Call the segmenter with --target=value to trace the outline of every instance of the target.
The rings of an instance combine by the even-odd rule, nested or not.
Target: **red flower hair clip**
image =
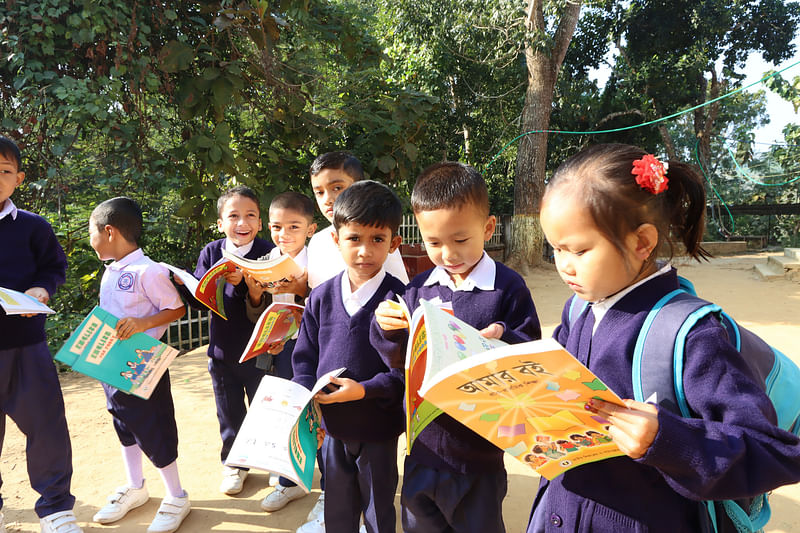
[[[650,154],[647,154],[640,159],[633,162],[632,174],[636,176],[636,182],[644,189],[654,194],[658,194],[666,190],[669,181],[666,175],[668,168],[668,164],[660,162],[657,158]]]

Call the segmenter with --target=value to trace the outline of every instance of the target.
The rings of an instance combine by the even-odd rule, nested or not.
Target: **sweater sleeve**
[[[512,344],[541,339],[541,329],[538,317],[529,289],[522,278],[516,275],[517,280],[505,292],[502,304],[502,313],[498,322],[505,329],[500,339],[507,343]]]
[[[40,219],[42,223],[41,230],[33,235],[37,242],[31,244],[35,258],[36,270],[31,287],[41,287],[46,290],[51,298],[58,287],[64,283],[66,279],[67,260],[63,250],[54,233],[51,226],[44,219]]]
[[[389,368],[394,369],[400,369],[400,375],[404,376],[403,370],[405,366],[405,358],[409,333],[408,329],[386,330],[382,329],[373,315],[370,325],[370,343],[378,352],[385,365]],[[396,300],[396,293],[390,291],[384,300]]]
[[[310,390],[316,382],[319,359],[319,321],[316,313],[317,307],[316,302],[310,302],[304,311],[298,336],[292,355],[293,381],[298,383]]]
[[[669,485],[680,494],[691,499],[714,500],[747,498],[800,480],[800,439],[775,425],[776,415],[770,400],[761,389],[740,354],[728,341],[720,325],[708,317],[696,326],[687,337],[684,385],[687,401],[696,418],[684,418],[660,408],[658,415],[659,428],[655,440],[641,462],[658,468]]]

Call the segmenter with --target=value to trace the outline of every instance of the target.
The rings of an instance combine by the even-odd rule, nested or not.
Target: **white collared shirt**
[[[355,292],[351,292],[350,282],[347,270],[342,274],[342,299],[346,310],[351,317],[365,305],[366,305],[375,294],[386,276],[386,270],[382,267],[378,273],[363,284]]]
[[[180,296],[170,280],[168,270],[145,256],[141,249],[137,249],[123,258],[108,265],[102,278],[100,289],[100,307],[119,318],[130,317],[139,318],[147,317],[166,309],[176,309],[183,306]],[[158,339],[162,336],[168,327],[168,323],[148,330],[146,334]]]
[[[312,236],[308,245],[308,279],[309,287],[313,289],[346,269],[346,265],[333,238],[334,230],[332,225],[319,231]],[[409,280],[402,258],[398,249],[388,255],[384,263],[385,270],[401,281],[403,284],[407,284]]]
[[[237,246],[226,237],[224,244],[225,250],[238,256],[244,258],[246,254],[250,252],[254,244],[254,240],[246,244],[241,246]]]
[[[307,269],[308,261],[307,247],[305,245],[302,249],[293,259],[296,264],[303,269]],[[272,294],[272,302],[291,303],[295,303],[295,295],[291,293],[281,293],[277,294]],[[276,259],[282,255],[279,247],[275,246],[269,253],[269,260]]]
[[[8,198],[5,203],[3,207],[0,211],[0,221],[4,218],[9,215],[11,216],[12,220],[16,220],[17,214],[18,209],[17,208],[10,198]]]
[[[594,334],[599,324],[609,309],[623,297],[629,293],[637,287],[654,278],[669,272],[672,268],[671,263],[667,263],[656,272],[649,276],[613,295],[598,302],[592,304],[592,309],[595,320],[592,333]]]
[[[424,283],[425,286],[430,286],[438,283],[449,288],[453,291],[470,291],[476,288],[486,291],[495,290],[496,269],[496,265],[489,255],[484,251],[481,258],[463,282],[457,288],[446,268],[439,266],[435,267]]]

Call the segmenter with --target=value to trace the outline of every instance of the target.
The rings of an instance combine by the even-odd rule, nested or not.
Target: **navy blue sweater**
[[[419,304],[419,299],[431,300],[437,297],[443,302],[451,302],[455,316],[479,330],[496,322],[504,326],[503,341],[510,343],[525,342],[541,338],[541,330],[530,292],[521,276],[501,263],[496,263],[495,289],[490,291],[475,289],[471,291],[453,291],[447,287],[438,284],[423,286],[430,274],[430,270],[416,276],[405,289],[403,297],[412,313]],[[448,415],[442,413],[422,431],[415,441],[411,451],[412,457],[418,462],[435,469],[446,469],[461,473],[487,472],[503,469],[503,451]],[[408,330],[383,331],[373,319],[371,330],[371,342],[393,367],[403,368],[408,335]]]
[[[769,399],[760,389],[747,364],[729,342],[723,329],[716,320],[709,317],[700,321],[687,336],[683,382],[688,405],[699,418],[686,419],[659,408],[657,436],[646,454],[637,461],[624,456],[588,464],[567,472],[550,482],[542,478],[539,498],[547,531],[645,531],[660,532],[699,531],[699,501],[746,498],[800,480],[800,445],[796,437],[775,427],[776,415]],[[592,336],[591,311],[584,312],[569,328],[569,304],[564,309],[561,323],[553,336],[622,398],[633,398],[632,357],[636,340],[647,313],[661,297],[679,287],[675,269],[645,283],[620,299],[605,315]]]
[[[370,301],[351,317],[344,308],[342,297],[342,275],[336,275],[313,290],[304,311],[299,334],[292,356],[294,381],[310,389],[322,374],[344,366],[347,370],[341,375],[359,382],[365,388],[365,398],[356,401],[321,405],[324,430],[336,439],[376,442],[395,438],[404,431],[404,417],[402,404],[404,387],[402,370],[389,368],[370,344],[370,324],[376,308],[391,292],[402,292],[403,283],[388,273]]]
[[[208,356],[218,360],[237,364],[252,334],[254,323],[247,318],[245,300],[247,296],[247,286],[243,279],[237,286],[226,284],[224,289],[223,304],[227,321],[212,312],[209,330],[209,337]],[[194,275],[198,280],[218,261],[222,258],[222,250],[226,239],[222,238],[207,244],[200,253]],[[255,238],[250,251],[243,257],[255,260],[265,255],[273,248],[275,244],[259,238]],[[192,307],[203,310],[208,310],[206,306],[196,300],[182,285],[181,292]]]
[[[18,208],[16,220],[8,215],[0,220],[0,286],[22,292],[34,287],[41,287],[47,290],[52,299],[58,286],[65,282],[67,264],[66,257],[49,223],[43,217]],[[16,315],[7,317],[0,309],[0,349],[7,349],[36,344],[46,339],[44,327],[46,316],[42,315],[26,318]]]

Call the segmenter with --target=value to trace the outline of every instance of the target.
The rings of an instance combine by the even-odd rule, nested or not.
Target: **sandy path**
[[[254,473],[248,479],[244,490],[238,497],[227,497],[217,492],[220,474],[218,429],[204,351],[188,353],[176,361],[171,369],[173,390],[180,436],[179,463],[183,484],[190,494],[193,509],[180,530],[184,532],[294,531],[302,522],[316,499],[315,494],[296,501],[277,513],[270,514],[260,511],[259,502],[270,490],[265,473]],[[77,498],[75,512],[86,532],[144,532],[165,492],[157,473],[148,463],[144,468],[152,498],[146,505],[133,511],[117,525],[101,526],[90,523],[92,515],[104,502],[106,495],[124,480],[118,443],[105,404],[101,387],[93,380],[78,374],[67,374],[62,379],[74,456],[73,492]],[[714,259],[709,265],[680,267],[680,272],[694,282],[701,295],[720,304],[745,326],[755,331],[800,363],[800,328],[800,284],[781,280],[761,282],[751,270],[754,263],[765,260],[765,254]],[[13,423],[9,422],[0,465],[3,477],[4,512],[8,531],[39,532],[38,521],[32,509],[37,496],[29,487],[25,466],[24,439]],[[509,492],[503,508],[508,532],[524,531],[532,499],[538,480],[526,466],[508,458]],[[534,269],[527,277],[547,336],[559,319],[561,307],[569,293],[552,268]],[[771,497],[773,517],[766,531],[776,532],[800,530],[800,484],[779,489]]]

